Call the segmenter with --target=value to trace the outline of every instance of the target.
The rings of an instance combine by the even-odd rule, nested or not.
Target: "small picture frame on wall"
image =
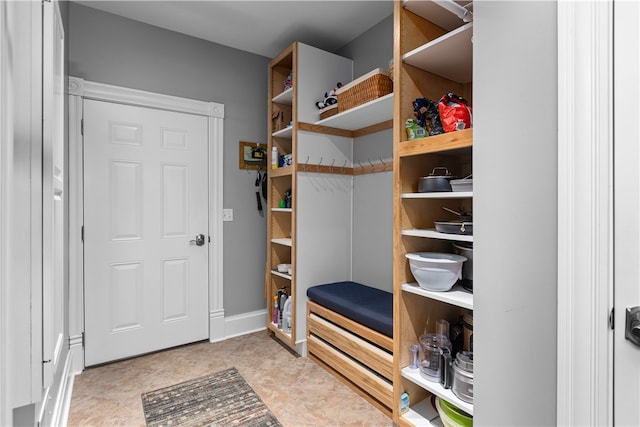
[[[265,169],[267,162],[267,145],[254,142],[239,141],[239,169],[256,170],[259,168]]]

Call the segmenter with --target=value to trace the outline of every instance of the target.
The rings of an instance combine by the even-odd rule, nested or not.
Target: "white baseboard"
[[[44,397],[45,404],[39,417],[40,425],[62,426],[66,427],[70,408],[73,386],[73,382],[75,373],[72,371],[73,361],[73,357],[72,352],[68,351],[66,357],[59,384],[49,389]]]
[[[224,329],[225,333],[223,338],[219,341],[267,329],[266,328],[267,309],[260,310],[227,317],[224,320]]]
[[[81,373],[84,369],[84,350],[82,333],[78,335],[74,335],[69,338],[69,354],[72,359],[72,373],[77,374]]]

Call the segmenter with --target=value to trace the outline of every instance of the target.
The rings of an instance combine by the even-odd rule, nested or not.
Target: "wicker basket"
[[[319,115],[321,120],[332,116],[337,114],[338,112],[338,107],[337,103],[332,105],[324,108],[325,109],[320,110]]]
[[[387,74],[383,69],[376,69],[369,73],[340,88],[337,90],[338,106],[338,112],[342,112],[371,101],[388,94],[393,91],[393,83]]]

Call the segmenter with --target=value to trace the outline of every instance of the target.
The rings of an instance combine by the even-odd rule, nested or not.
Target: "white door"
[[[43,3],[43,164],[43,233],[42,238],[43,254],[43,388],[51,387],[61,359],[64,342],[64,298],[65,284],[64,279],[66,218],[64,210],[66,170],[64,162],[64,97],[65,91],[64,68],[64,31],[57,1]]]
[[[640,2],[616,1],[614,7],[614,161],[615,168],[614,185],[614,278],[615,318],[614,341],[614,425],[640,426],[640,347],[625,337],[627,308],[640,306],[640,126],[640,109],[638,105],[640,97],[640,46]],[[633,335],[640,338],[640,325]]]
[[[85,298],[85,365],[92,365],[162,349],[208,338],[208,149],[207,144],[208,124],[207,117],[93,100],[84,100],[84,184]],[[204,235],[204,241],[197,241],[196,235]]]

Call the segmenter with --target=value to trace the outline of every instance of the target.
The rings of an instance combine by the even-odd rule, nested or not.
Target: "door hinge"
[[[609,326],[611,330],[614,330],[614,309],[616,308],[612,308],[610,312],[609,319]]]
[[[81,240],[84,244],[84,226],[81,226]]]
[[[211,236],[208,236],[208,242],[211,243]]]
[[[80,132],[81,130],[81,135],[84,135],[84,119],[81,119],[80,128],[81,126]]]

